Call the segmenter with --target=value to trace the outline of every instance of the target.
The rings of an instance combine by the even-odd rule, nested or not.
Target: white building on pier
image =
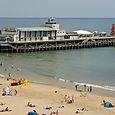
[[[14,35],[14,41],[16,42],[20,41],[18,42],[28,42],[43,41],[56,40],[60,40],[64,39],[64,37],[66,34],[65,30],[60,30],[59,23],[58,25],[54,18],[49,18],[48,21],[43,25],[45,26],[40,27],[42,26],[38,27],[27,27],[17,28],[16,31],[17,29],[17,33],[18,34]]]

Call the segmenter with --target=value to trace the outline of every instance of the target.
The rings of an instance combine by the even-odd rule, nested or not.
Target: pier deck
[[[115,37],[96,37],[92,38],[81,38],[73,40],[68,39],[62,40],[58,40],[42,41],[37,41],[21,42],[23,41],[19,42],[4,42],[0,43],[0,52],[18,52],[16,53],[23,52],[31,52],[42,51],[59,50],[72,49],[87,48],[102,47],[111,46],[115,46]]]

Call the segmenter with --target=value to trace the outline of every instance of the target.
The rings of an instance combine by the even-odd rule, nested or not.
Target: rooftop
[[[77,32],[78,35],[83,34],[88,35],[92,35],[92,33],[88,31],[84,30],[77,30],[79,31],[75,31],[73,32]]]
[[[53,29],[49,27],[23,27],[21,28],[17,28],[17,30],[22,31],[52,31]]]

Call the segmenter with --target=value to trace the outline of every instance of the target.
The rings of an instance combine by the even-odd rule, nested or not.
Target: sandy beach
[[[3,103],[3,105],[0,105],[0,110],[5,108],[8,107],[13,111],[5,112],[0,112],[1,115],[28,115],[26,114],[30,111],[36,110],[39,114],[39,115],[43,115],[41,114],[44,113],[47,115],[51,115],[50,114],[53,110],[54,112],[58,110],[58,115],[74,115],[78,114],[89,115],[114,115],[115,113],[115,107],[111,108],[106,108],[102,105],[102,100],[104,99],[113,103],[114,105],[115,103],[115,98],[113,98],[101,96],[96,95],[92,93],[86,92],[81,92],[74,90],[76,89],[71,90],[65,87],[59,87],[45,84],[41,84],[29,83],[27,87],[21,88],[18,86],[10,86],[10,89],[15,89],[18,91],[17,95],[9,96],[2,96],[2,93],[3,87],[7,86],[9,83],[10,82],[5,80],[7,79],[4,79],[0,78],[0,83],[3,85],[0,85],[1,88],[0,89],[1,94],[0,95],[0,103]],[[72,95],[75,101],[69,104],[66,102],[64,96],[66,95],[71,97]],[[36,106],[34,107],[28,107],[27,104],[29,102]]]

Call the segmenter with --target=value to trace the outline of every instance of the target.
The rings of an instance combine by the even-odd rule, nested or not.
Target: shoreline
[[[49,82],[46,81],[48,80],[44,81],[43,80],[39,81],[33,81],[31,80],[28,82],[36,84],[40,85],[38,84],[46,85],[55,86],[53,87],[57,86],[55,87],[61,87],[73,90],[75,91],[76,89],[75,90],[75,85],[78,84],[79,86],[78,90],[80,90],[84,91],[84,87],[82,86],[86,85],[87,88],[91,86],[92,86],[92,90],[93,90],[91,93],[92,93],[96,95],[110,97],[115,98],[115,91],[112,90],[108,88],[107,89],[103,87],[105,86],[94,85],[94,84],[79,83],[69,80],[67,80],[60,78],[53,77],[52,80],[52,82],[47,81]],[[6,76],[2,74],[0,74],[0,78],[6,79]],[[86,92],[89,93],[90,93],[89,91],[88,92],[86,88]]]
[[[107,88],[103,86],[92,84],[80,83],[74,82],[70,80],[66,80],[62,79],[60,81],[60,78],[55,78],[54,76],[53,80],[55,80],[55,83],[49,82],[51,83],[47,82],[35,82],[31,81],[31,83],[39,84],[48,85],[60,87],[62,87],[76,91],[74,90],[76,90],[75,87],[76,83],[80,85],[79,86],[78,90],[80,90],[84,91],[84,86],[85,84],[87,88],[86,91],[88,93],[90,93],[90,91],[87,91],[90,86],[92,86],[92,92],[91,93],[101,96],[105,96],[115,98],[115,90],[112,90],[108,88],[110,87]]]

